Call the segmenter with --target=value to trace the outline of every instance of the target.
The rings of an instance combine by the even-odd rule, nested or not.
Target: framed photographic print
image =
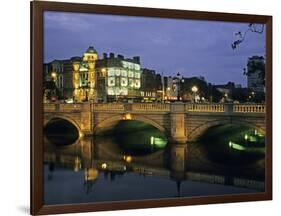
[[[31,158],[31,214],[48,214],[141,208],[264,200],[272,200],[272,17],[268,16],[176,10],[35,1],[31,3]]]

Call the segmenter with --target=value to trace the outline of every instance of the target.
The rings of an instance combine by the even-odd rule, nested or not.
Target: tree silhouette
[[[247,30],[243,32],[239,31],[235,33],[235,35],[238,39],[234,41],[231,45],[231,46],[233,50],[238,48],[238,47],[245,39],[247,34],[250,32],[261,34],[264,32],[264,24],[249,23],[248,25],[248,29]]]

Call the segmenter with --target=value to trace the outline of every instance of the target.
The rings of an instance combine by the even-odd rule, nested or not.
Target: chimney
[[[123,58],[124,60],[124,56],[119,54],[118,53],[117,58],[122,60]]]
[[[110,58],[114,58],[114,53],[110,53],[109,56],[110,54]]]
[[[138,56],[134,56],[133,58],[134,62],[140,64],[140,57]]]

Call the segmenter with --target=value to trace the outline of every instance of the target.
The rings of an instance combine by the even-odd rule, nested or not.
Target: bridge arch
[[[66,115],[55,114],[57,115],[52,115],[50,118],[44,119],[44,127],[45,129],[46,125],[52,123],[52,121],[56,121],[54,120],[59,119],[65,120],[69,122],[73,125],[75,126],[75,127],[78,131],[80,138],[83,134],[81,128],[78,122],[70,116]]]
[[[241,120],[227,119],[229,120],[218,120],[208,121],[204,123],[199,125],[186,134],[188,134],[188,141],[196,141],[208,128],[220,125],[231,124],[241,125],[250,127],[255,129],[259,131],[264,134],[265,134],[265,132],[264,128],[260,127],[260,126],[247,121]]]
[[[110,117],[103,120],[95,126],[93,130],[94,134],[98,134],[100,132],[109,125],[116,125],[119,121],[123,120],[124,115],[116,115],[111,117]],[[148,124],[153,126],[163,133],[167,136],[168,136],[168,132],[164,127],[154,120],[142,115],[136,115],[132,114],[132,120],[140,121]]]

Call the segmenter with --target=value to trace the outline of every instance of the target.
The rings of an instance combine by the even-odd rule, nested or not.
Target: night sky
[[[239,31],[244,31],[248,28],[246,23],[239,23],[170,19],[139,17],[119,16],[88,14],[57,12],[45,12],[44,17],[44,62],[48,62],[56,59],[67,59],[73,56],[82,56],[83,52],[90,46],[94,46],[101,58],[104,52],[112,52],[116,54],[122,54],[126,57],[141,56],[141,66],[156,70],[156,71],[165,75],[174,75],[179,71],[184,77],[197,76],[204,76],[209,83],[222,84],[231,81],[246,86],[246,78],[243,74],[243,69],[246,65],[248,57],[255,55],[264,55],[265,51],[265,34],[248,33],[244,42],[240,45],[238,49],[232,50],[231,43],[236,40],[235,33]]]

